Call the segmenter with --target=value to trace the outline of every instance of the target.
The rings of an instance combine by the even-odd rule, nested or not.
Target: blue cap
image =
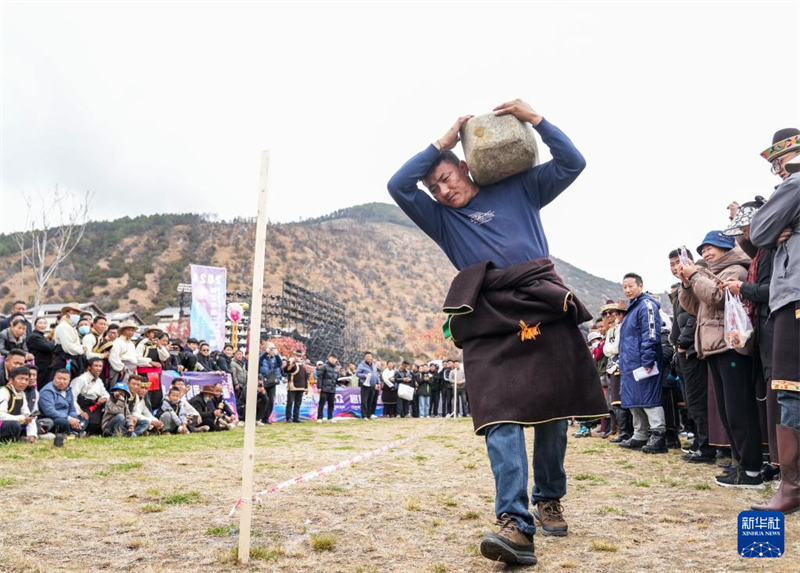
[[[111,392],[113,392],[117,390],[121,390],[125,392],[129,398],[131,395],[127,383],[123,382],[118,382],[111,388]]]
[[[722,231],[718,230],[708,232],[705,237],[697,249],[698,254],[702,257],[702,247],[706,245],[714,246],[723,249],[729,250],[734,248],[736,243],[734,237],[725,236]]]

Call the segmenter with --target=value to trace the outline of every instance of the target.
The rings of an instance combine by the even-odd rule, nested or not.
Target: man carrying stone
[[[560,500],[566,493],[565,457],[567,420],[572,416],[597,417],[607,414],[597,371],[578,326],[592,317],[556,275],[539,213],[575,180],[586,164],[582,156],[566,136],[523,101],[515,99],[494,109],[497,115],[512,114],[521,121],[531,124],[551,151],[553,160],[482,188],[471,179],[468,165],[450,151],[457,145],[461,129],[472,116],[462,116],[445,135],[406,163],[388,183],[389,193],[408,216],[439,245],[460,273],[453,282],[443,308],[449,317],[444,327],[464,353],[466,377],[470,379],[469,397],[476,434],[484,435],[496,484],[495,509],[501,531],[483,537],[480,551],[488,559],[520,564],[536,564],[533,539],[536,528],[528,506],[528,466],[523,427],[535,425],[533,500],[544,534],[562,536],[568,534]],[[433,200],[417,187],[418,180],[426,184]]]

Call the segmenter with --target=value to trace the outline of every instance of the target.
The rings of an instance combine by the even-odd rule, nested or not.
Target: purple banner
[[[222,268],[196,265],[191,264],[192,300],[190,322],[190,335],[199,340],[204,340],[208,343],[211,350],[222,350],[225,342],[226,302],[226,269]]]
[[[347,387],[345,388],[337,388],[334,403],[334,417],[341,418],[361,418],[361,413],[360,398],[361,400],[360,387]],[[304,394],[301,406],[299,420],[304,421],[316,420],[319,400],[319,393]],[[287,384],[279,384],[276,388],[275,402],[271,421],[285,421],[285,413],[287,398]],[[381,417],[383,410],[383,403],[379,397],[376,408],[376,416]],[[324,413],[327,415],[327,405]]]
[[[182,378],[188,389],[186,396],[188,400],[201,393],[203,386],[221,383],[223,388],[223,399],[229,405],[238,423],[238,415],[236,405],[236,400],[230,375],[225,373],[207,372],[184,372],[182,374],[172,370],[162,372],[161,379],[162,390],[165,398],[171,386],[172,382],[175,378]]]

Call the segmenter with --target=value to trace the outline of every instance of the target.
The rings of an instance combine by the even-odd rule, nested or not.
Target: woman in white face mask
[[[81,344],[81,339],[77,329],[79,321],[81,310],[77,303],[70,303],[61,308],[61,319],[55,329],[53,339],[56,345],[51,372],[61,368],[68,368],[72,379],[83,373],[86,361],[86,347]]]

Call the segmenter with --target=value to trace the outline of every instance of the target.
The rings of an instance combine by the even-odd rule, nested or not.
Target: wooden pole
[[[258,375],[258,361],[260,346],[263,286],[267,219],[267,201],[269,162],[269,151],[262,151],[260,181],[256,227],[250,314],[248,364],[246,396],[245,429],[242,471],[242,484],[241,499],[245,501],[241,506],[241,514],[239,532],[238,561],[246,565],[249,561],[251,528],[254,460]]]
[[[457,371],[453,377],[453,391],[454,395],[453,412],[453,418],[456,419],[458,410],[458,387],[456,383],[457,379]]]

